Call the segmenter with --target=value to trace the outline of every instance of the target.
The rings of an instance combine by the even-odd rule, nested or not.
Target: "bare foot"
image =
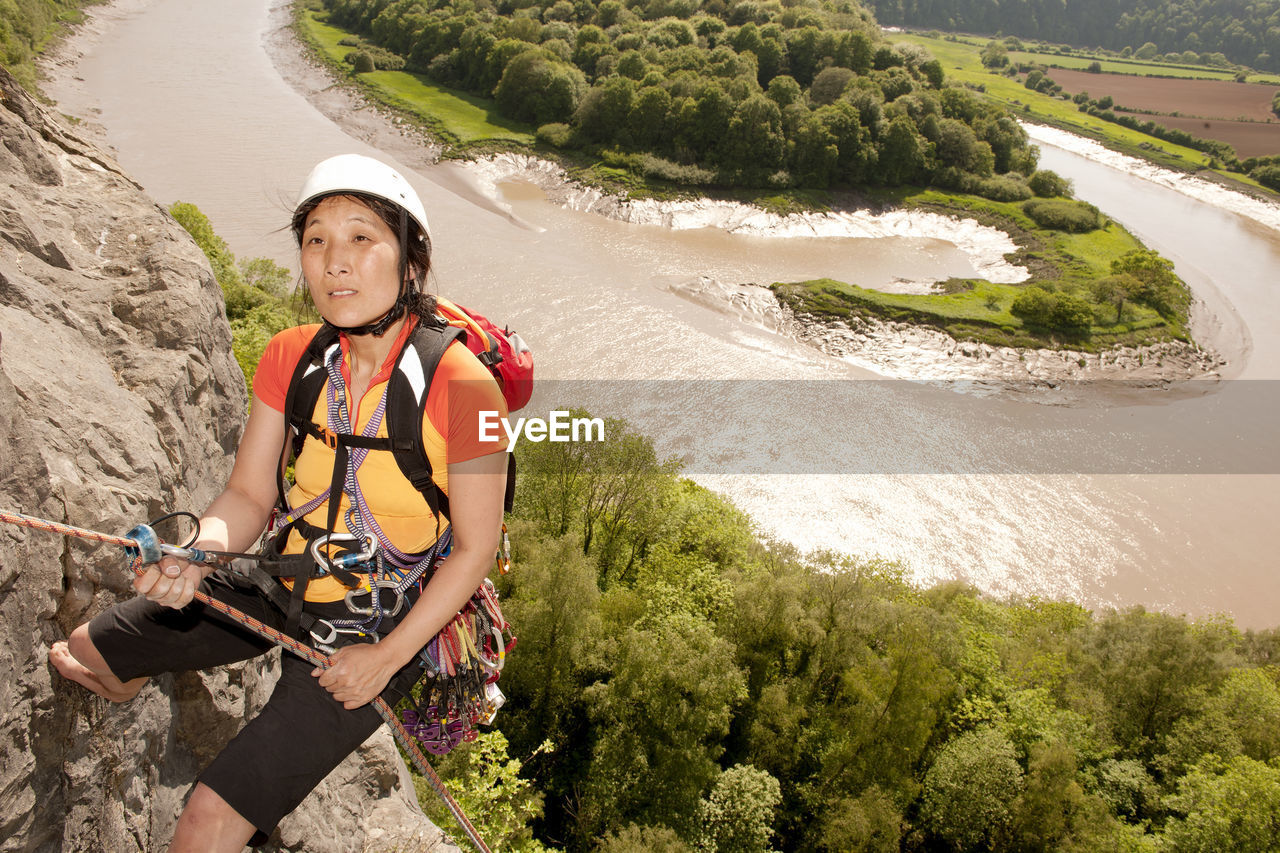
[[[49,648],[49,659],[62,676],[78,683],[100,696],[114,702],[123,702],[134,698],[147,679],[136,679],[130,682],[121,682],[109,675],[104,679],[84,665],[72,655],[65,641],[57,641]]]

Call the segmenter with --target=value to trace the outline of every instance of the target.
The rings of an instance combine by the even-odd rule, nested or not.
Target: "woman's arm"
[[[263,531],[277,499],[276,480],[285,434],[285,415],[262,402],[255,396],[246,428],[238,447],[232,472],[224,490],[210,505],[200,519],[200,537],[194,544],[201,549],[243,551],[252,545]],[[214,570],[212,566],[190,563],[167,556],[134,580],[134,588],[149,599],[168,607],[181,608],[191,601],[199,582]]]
[[[359,708],[380,694],[395,673],[409,662],[462,608],[479,587],[494,562],[500,536],[506,480],[507,452],[499,452],[448,465],[449,501],[454,542],[449,557],[441,563],[417,602],[392,632],[376,644],[349,645],[335,652],[329,670],[313,670],[319,681],[347,709]]]

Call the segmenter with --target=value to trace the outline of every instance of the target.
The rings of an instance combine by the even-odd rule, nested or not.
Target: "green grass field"
[[[1181,77],[1199,79],[1234,80],[1237,72],[1236,68],[1223,68],[1112,56],[1064,46],[1048,46],[1038,43],[1024,43],[1023,49],[1009,50],[1008,54],[1011,62],[1036,63],[1051,66],[1055,65],[1065,68],[1084,69],[1094,62],[1100,63],[1103,72],[1144,76]],[[993,38],[968,35],[948,34],[944,37],[921,33],[916,34],[935,41],[945,41],[967,45],[981,50]],[[1248,71],[1247,83],[1280,84],[1280,77],[1273,73]]]
[[[301,34],[332,67],[347,74],[371,96],[380,103],[419,119],[435,134],[463,148],[480,143],[504,142],[530,146],[534,142],[533,128],[498,115],[492,101],[442,87],[420,75],[399,71],[377,71],[355,76],[343,59],[353,48],[338,43],[350,33],[317,20],[313,11],[302,12],[299,19]]]

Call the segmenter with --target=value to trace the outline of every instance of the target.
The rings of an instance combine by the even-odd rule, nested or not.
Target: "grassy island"
[[[1190,340],[1186,327],[1190,291],[1172,272],[1167,262],[1148,250],[1124,228],[1083,203],[1059,200],[1065,213],[1083,215],[1083,225],[1096,226],[1082,233],[1040,226],[1027,212],[1027,205],[1043,218],[1032,202],[1011,203],[925,190],[894,194],[895,204],[974,220],[1008,233],[1019,248],[1006,259],[1031,270],[1031,279],[1018,284],[1002,284],[976,279],[954,279],[940,283],[932,294],[892,294],[829,279],[771,285],[776,297],[798,314],[845,320],[858,316],[930,326],[961,340],[972,340],[996,346],[1070,348],[1091,352],[1117,345],[1137,346],[1172,340]]]

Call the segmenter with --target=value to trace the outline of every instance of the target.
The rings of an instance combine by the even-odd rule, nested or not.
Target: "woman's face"
[[[341,327],[359,326],[377,319],[390,309],[399,295],[399,243],[397,237],[381,218],[363,203],[349,196],[332,196],[322,200],[307,216],[302,235],[301,264],[303,274],[318,312],[332,324]]]

